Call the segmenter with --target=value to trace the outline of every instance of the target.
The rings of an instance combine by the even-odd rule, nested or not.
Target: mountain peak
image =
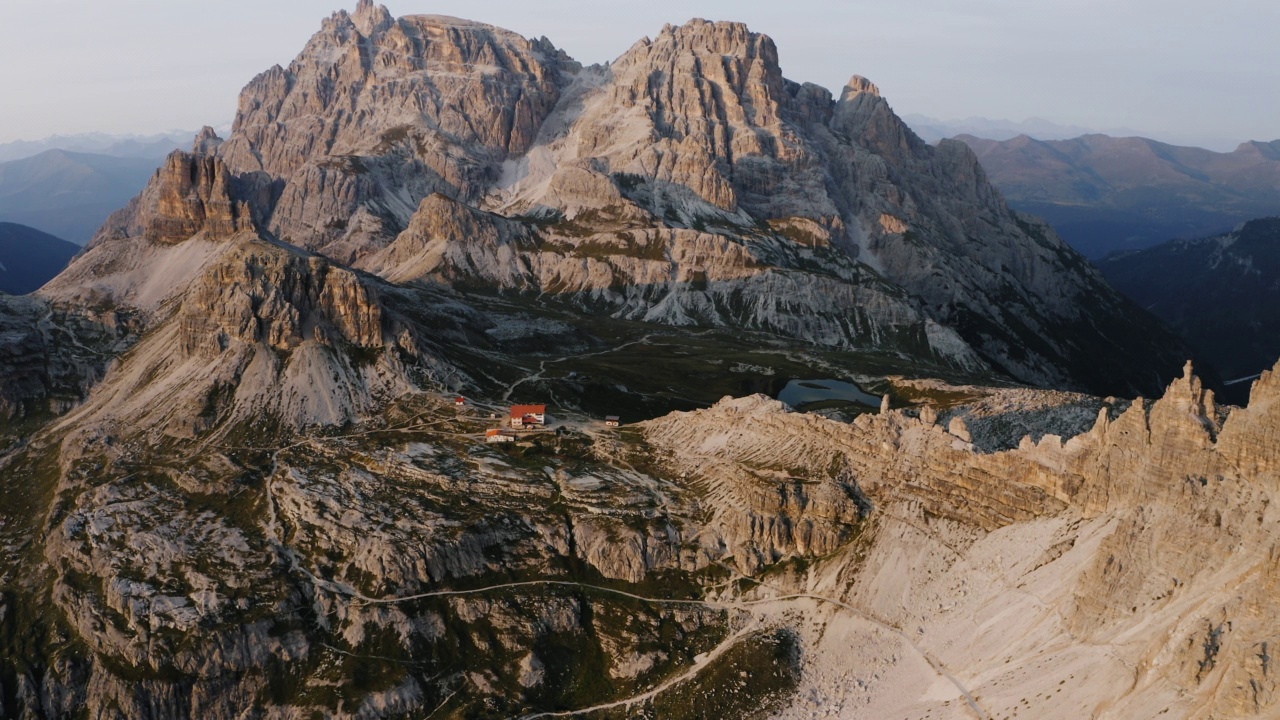
[[[1258,157],[1265,160],[1280,160],[1280,140],[1270,142],[1250,141],[1241,143],[1232,154],[1246,155]]]
[[[395,21],[385,5],[376,4],[371,0],[359,0],[355,11],[351,17],[357,29],[364,35],[371,35],[375,32],[388,28]]]
[[[665,24],[660,35],[670,35],[674,36],[696,34],[734,36],[742,38],[758,34],[751,32],[745,23],[736,21],[717,21],[694,17],[682,24]]]
[[[697,56],[711,54],[752,59],[758,57],[772,58],[776,66],[777,51],[772,39],[765,35],[752,32],[745,23],[730,21],[712,21],[701,18],[694,18],[681,25],[665,25],[652,45],[661,46],[670,43]]]
[[[197,134],[193,143],[192,154],[211,154],[222,144],[223,140],[211,126],[206,125]]]
[[[170,243],[181,242],[202,231],[207,231],[215,236],[227,236],[243,230],[253,230],[253,224],[247,206],[235,199],[231,186],[231,177],[224,163],[215,157],[195,155],[174,151],[155,175],[152,186],[156,192],[156,212],[148,219],[146,235],[155,242]]]
[[[843,102],[859,95],[866,94],[876,97],[881,97],[879,88],[873,83],[865,77],[858,75],[853,75],[846,84],[841,95],[841,101]]]

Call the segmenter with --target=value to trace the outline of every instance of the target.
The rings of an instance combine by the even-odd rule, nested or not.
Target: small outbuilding
[[[619,416],[606,416],[605,421],[605,425],[609,427],[618,427],[620,424],[620,420]]]
[[[460,396],[455,399],[455,406],[461,407],[466,405],[466,399]]]

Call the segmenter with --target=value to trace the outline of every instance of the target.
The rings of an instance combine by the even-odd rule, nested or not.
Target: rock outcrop
[[[258,239],[237,239],[184,290],[180,304],[162,320],[152,323],[148,333],[104,379],[93,399],[66,420],[67,424],[106,424],[116,433],[127,435],[155,433],[184,436],[267,418],[287,428],[350,421],[423,384],[451,386],[465,377],[439,356],[431,332],[392,309],[375,281],[300,250]],[[418,311],[416,317],[430,318],[438,333],[456,321]],[[448,304],[435,300],[441,313],[455,312]]]
[[[330,345],[345,343],[361,348],[380,347],[384,341],[383,314],[375,292],[360,282],[352,271],[336,268],[324,259],[285,252],[272,248],[250,245],[224,257],[198,280],[186,294],[178,318],[182,331],[182,349],[188,353],[222,351],[232,341],[247,344],[262,343],[271,348],[287,352],[310,340]]]
[[[253,229],[251,214],[245,203],[233,197],[231,186],[233,181],[224,163],[214,157],[176,152],[168,157],[140,202],[146,206],[147,223],[142,232],[151,241],[162,243],[182,242],[200,233],[206,233],[211,236],[226,236]]]
[[[1219,409],[1189,367],[1156,402],[1136,401],[1124,410],[1102,407],[1092,428],[1068,438],[1046,435],[1009,450],[982,453],[954,432],[896,409],[887,415],[862,415],[851,426],[792,412],[765,399],[726,401],[711,409],[647,422],[645,433],[681,471],[692,474],[721,494],[749,492],[763,474],[783,468],[796,477],[821,477],[842,464],[873,507],[883,535],[845,563],[833,562],[822,582],[847,583],[851,572],[861,577],[846,589],[846,600],[889,622],[955,638],[957,619],[990,603],[1012,617],[1022,602],[1013,586],[978,591],[972,602],[956,592],[973,582],[968,573],[934,568],[926,558],[951,553],[966,567],[990,561],[1019,588],[1035,586],[1033,602],[1060,615],[1049,627],[1015,621],[990,636],[980,628],[955,647],[922,641],[974,678],[1019,656],[1022,634],[1042,638],[1025,649],[1043,659],[1045,670],[1057,683],[1056,663],[1073,673],[1082,672],[1079,642],[1106,644],[1118,671],[1124,668],[1133,681],[1110,690],[1096,678],[1077,689],[1136,715],[1156,713],[1174,701],[1188,716],[1267,716],[1278,699],[1274,678],[1258,662],[1257,654],[1272,635],[1264,619],[1280,577],[1273,550],[1277,541],[1273,502],[1277,480],[1277,370],[1265,374],[1254,386],[1249,408]],[[920,551],[926,567],[900,586],[901,558]],[[989,705],[1020,702],[993,684],[983,693]],[[1063,651],[1046,651],[1049,637],[1063,638]],[[1067,717],[1057,709],[1042,707],[1041,717]],[[1177,700],[1167,694],[1169,684],[1181,690]],[[1002,648],[986,656],[983,647]]]
[[[217,148],[222,144],[223,140],[211,126],[204,126],[194,139],[191,153],[194,155],[212,155]]]
[[[219,158],[176,151],[168,156],[141,194],[122,209],[113,214],[80,256],[63,272],[40,291],[42,296],[56,302],[80,306],[108,307],[114,310],[153,313],[167,300],[184,290],[190,281],[233,244],[226,241],[234,237],[256,237],[259,229],[254,215],[265,207],[264,188],[255,184],[255,178],[233,175]]]
[[[562,70],[577,67],[546,41],[532,41],[492,26],[440,16],[412,16],[393,20],[384,7],[364,4],[354,13],[334,13],[287,70],[278,66],[255,78],[244,90],[232,134],[218,152],[237,173],[262,172],[284,183],[284,191],[271,216],[271,232],[305,248],[321,249],[345,263],[384,243],[404,226],[420,199],[438,190],[474,203],[496,178],[506,158],[526,152],[559,97]]]
[[[129,333],[128,326],[113,314],[95,318],[86,313],[61,311],[38,299],[0,294],[0,425],[11,423],[15,429],[22,427],[21,421],[51,417],[66,411],[84,399],[92,386],[105,372],[112,351],[118,349],[117,342]]]
[[[746,328],[841,348],[896,352],[909,347],[921,360],[970,371],[987,371],[985,362],[954,332],[931,321],[900,290],[881,281],[873,272],[823,246],[807,247],[783,236],[768,234],[744,242],[721,233],[620,223],[611,228],[584,229],[581,218],[545,227],[474,209],[438,193],[424,199],[409,225],[389,246],[359,261],[357,266],[395,282],[429,282],[522,294],[529,299],[549,294],[548,304],[592,313],[605,311],[617,317],[678,326],[699,325]]]

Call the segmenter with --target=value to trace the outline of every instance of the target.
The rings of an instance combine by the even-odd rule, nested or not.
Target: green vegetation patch
[[[801,679],[799,639],[790,630],[773,630],[755,633],[740,641],[692,678],[671,687],[641,705],[599,713],[597,718],[641,720],[720,720],[727,718],[750,720],[767,717],[781,708],[786,699],[794,693]]]

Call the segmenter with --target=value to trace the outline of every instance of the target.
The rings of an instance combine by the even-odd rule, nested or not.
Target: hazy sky
[[[1128,127],[1166,141],[1230,148],[1240,141],[1280,139],[1280,42],[1280,4],[1273,0],[861,0],[648,0],[614,3],[603,0],[391,0],[385,3],[394,14],[440,13],[486,21],[531,36],[545,35],[583,63],[611,60],[642,36],[656,34],[665,22],[678,23],[695,16],[743,21],[777,41],[784,73],[793,80],[815,82],[837,91],[855,72],[871,78],[899,113],[918,113],[946,119],[973,116],[1018,120],[1034,117],[1100,129]],[[274,63],[286,65],[329,13],[356,0],[4,0],[0,37],[0,142],[90,131],[143,133],[231,122],[241,86]]]

